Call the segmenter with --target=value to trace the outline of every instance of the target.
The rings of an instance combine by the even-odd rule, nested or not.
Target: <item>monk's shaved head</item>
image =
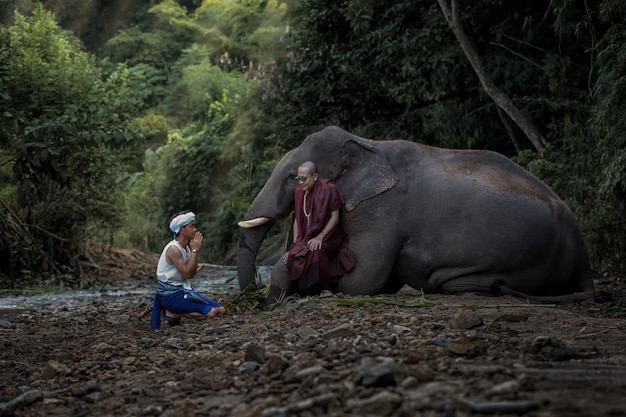
[[[310,161],[306,161],[300,165],[299,170],[302,169],[304,169],[307,173],[311,175],[317,172],[317,169],[316,164]]]

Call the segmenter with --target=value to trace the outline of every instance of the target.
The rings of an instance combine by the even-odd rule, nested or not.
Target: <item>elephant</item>
[[[393,294],[406,285],[427,293],[451,294],[469,292],[489,295],[509,295],[539,302],[578,301],[593,297],[595,293],[589,257],[582,234],[570,209],[547,185],[505,156],[494,151],[445,149],[403,140],[376,140],[359,137],[336,126],[328,126],[305,138],[301,145],[285,154],[247,210],[246,219],[238,223],[241,229],[237,263],[239,284],[242,291],[255,287],[256,259],[262,243],[275,222],[290,215],[293,209],[297,170],[302,161],[316,162],[320,177],[333,180],[344,196],[345,204],[341,213],[349,238],[349,245],[357,265],[339,280],[337,291],[351,295]],[[268,302],[275,301],[283,294],[293,294],[286,265],[279,259],[272,268]]]

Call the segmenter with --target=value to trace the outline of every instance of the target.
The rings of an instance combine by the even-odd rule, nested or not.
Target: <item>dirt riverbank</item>
[[[626,329],[626,293],[622,279],[608,276],[597,281],[600,297],[582,303],[556,306],[530,305],[521,300],[505,297],[423,295],[407,287],[394,296],[297,300],[284,305],[282,311],[267,315],[232,307],[226,316],[207,322],[184,321],[183,325],[159,332],[150,331],[148,320],[137,316],[150,302],[154,257],[132,262],[138,267],[118,270],[111,265],[99,278],[110,284],[101,294],[49,300],[45,305],[3,311],[0,315],[1,349],[0,416],[268,416],[530,416],[626,416],[626,347],[623,342]],[[226,287],[225,292],[213,296],[228,304],[237,292]],[[235,276],[234,270],[212,267],[205,269],[207,276],[229,273]]]

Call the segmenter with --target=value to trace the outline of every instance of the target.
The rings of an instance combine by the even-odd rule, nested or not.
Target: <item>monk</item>
[[[299,166],[297,179],[300,185],[295,191],[295,218],[293,226],[293,242],[283,257],[283,261],[287,267],[293,287],[301,294],[311,295],[318,294],[324,297],[331,296],[335,290],[339,278],[352,269],[356,263],[348,245],[348,237],[340,217],[340,211],[344,204],[344,198],[336,185],[329,180],[320,178],[315,163],[308,161]]]

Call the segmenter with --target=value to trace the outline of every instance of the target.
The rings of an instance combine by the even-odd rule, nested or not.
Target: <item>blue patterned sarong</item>
[[[161,315],[165,309],[177,314],[181,314],[198,313],[206,315],[214,308],[221,307],[221,304],[202,295],[197,293],[193,290],[184,290],[182,287],[169,285],[159,282],[159,287],[154,298],[151,320],[151,329],[160,329],[161,321]]]

